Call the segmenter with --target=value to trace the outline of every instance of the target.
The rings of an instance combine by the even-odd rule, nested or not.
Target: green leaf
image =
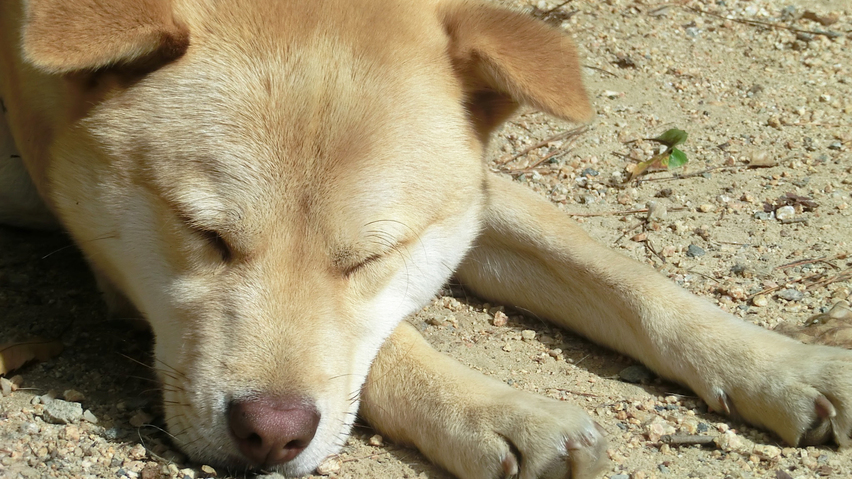
[[[668,162],[668,169],[673,169],[678,168],[684,165],[689,161],[685,153],[680,150],[676,148],[671,148],[670,159]]]
[[[686,141],[688,136],[687,132],[675,128],[667,131],[657,137],[652,139],[653,140],[666,145],[671,148]]]

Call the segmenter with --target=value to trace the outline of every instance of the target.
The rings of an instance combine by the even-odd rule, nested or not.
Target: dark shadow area
[[[39,338],[60,340],[65,347],[58,357],[42,362],[31,362],[11,374],[22,376],[21,390],[8,398],[0,398],[11,411],[25,398],[32,404],[29,394],[37,396],[50,394],[62,399],[66,390],[82,392],[81,406],[97,418],[96,433],[108,441],[126,443],[142,443],[150,451],[166,452],[168,437],[157,429],[163,427],[159,420],[160,396],[159,385],[151,368],[152,335],[128,321],[109,319],[100,293],[84,259],[69,237],[61,233],[47,233],[0,227],[0,345]],[[0,437],[15,438],[14,422],[0,422]],[[51,467],[51,460],[61,466],[62,454],[52,455],[36,468]],[[133,416],[150,418],[142,427],[132,426]],[[40,409],[33,404],[32,410],[36,424],[40,424]],[[39,426],[43,435],[47,426]]]

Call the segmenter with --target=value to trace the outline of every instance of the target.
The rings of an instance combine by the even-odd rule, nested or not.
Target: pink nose
[[[253,464],[259,466],[269,466],[286,463],[294,458],[306,448],[315,435],[320,416],[313,403],[297,396],[272,396],[262,395],[231,402],[228,413],[230,430],[244,456]]]

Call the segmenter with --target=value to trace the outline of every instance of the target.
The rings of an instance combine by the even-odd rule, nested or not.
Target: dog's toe
[[[492,417],[494,431],[505,443],[500,447],[506,451],[502,456],[499,477],[508,478],[574,479],[595,477],[607,463],[606,448],[607,443],[602,430],[585,412],[569,404],[523,393],[518,393],[502,399],[503,414]]]
[[[579,478],[594,477],[606,465],[607,461],[606,450],[607,442],[603,434],[603,429],[596,423],[594,423],[595,429],[584,433],[578,438],[569,438],[566,442],[568,470],[566,473],[556,476],[548,476],[548,477],[571,478]]]

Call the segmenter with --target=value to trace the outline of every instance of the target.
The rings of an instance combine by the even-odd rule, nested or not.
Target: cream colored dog
[[[3,102],[0,216],[8,222],[43,225],[47,217],[32,195],[31,186],[82,248],[103,285],[130,301],[152,325],[164,389],[165,419],[177,445],[197,461],[239,467],[274,467],[288,475],[307,474],[344,443],[357,411],[387,437],[417,446],[427,457],[463,478],[593,477],[604,464],[605,441],[594,422],[576,406],[524,393],[473,372],[432,350],[404,318],[428,302],[452,273],[483,297],[519,306],[642,361],[663,376],[688,385],[712,407],[773,431],[790,444],[833,442],[849,445],[852,428],[852,352],[825,347],[807,346],[736,319],[674,286],[662,276],[595,243],[556,209],[521,186],[486,173],[481,157],[488,134],[523,102],[562,118],[585,121],[593,114],[582,87],[575,49],[564,35],[522,15],[467,0],[248,0],[4,0],[0,5],[0,92]]]

